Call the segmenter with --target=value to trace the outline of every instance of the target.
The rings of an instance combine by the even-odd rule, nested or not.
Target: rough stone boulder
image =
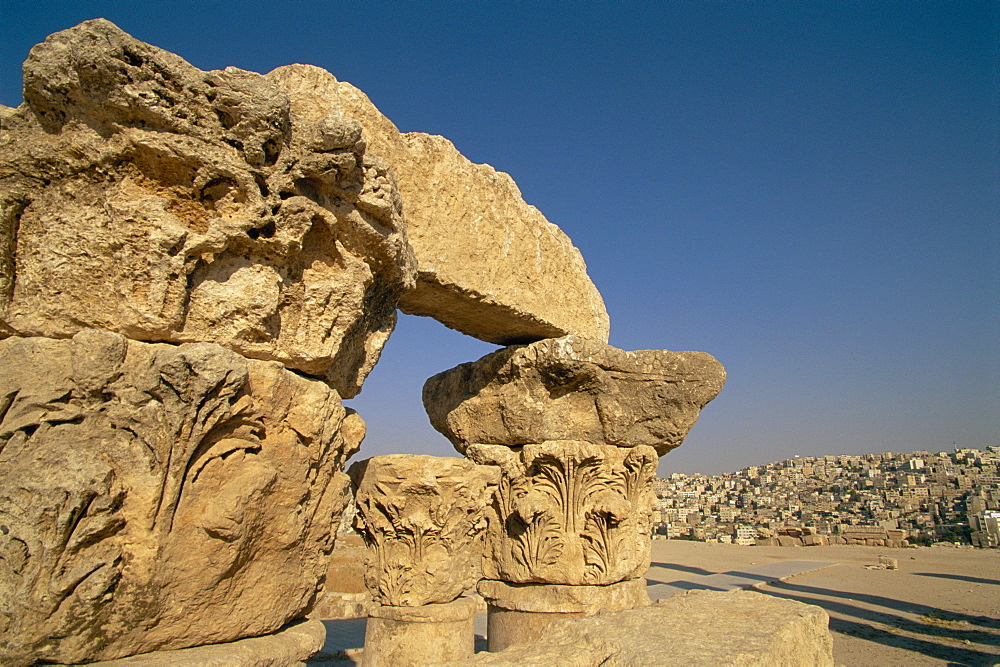
[[[101,660],[158,650],[230,641],[274,631],[309,609],[326,566],[350,480],[340,470],[363,438],[364,424],[325,383],[286,370],[275,362],[248,360],[214,343],[167,344],[135,342],[113,333],[85,329],[69,339],[10,337],[0,342],[0,602],[0,663],[7,665]]]
[[[553,622],[539,641],[515,646],[496,653],[480,653],[473,658],[447,663],[451,665],[573,665],[578,667],[653,665],[707,665],[833,667],[833,642],[827,613],[819,607],[745,591],[729,592],[699,591],[672,597],[648,607]]]
[[[398,188],[386,162],[367,153],[360,125],[331,108],[320,113],[290,97],[265,76],[233,68],[205,73],[172,54],[132,38],[105,20],[92,20],[53,35],[32,49],[24,67],[24,105],[0,114],[0,335],[67,337],[84,328],[104,329],[147,341],[216,342],[247,357],[270,360],[329,381],[345,399],[356,394],[394,326],[397,300],[415,284],[415,264],[405,234]]]
[[[571,440],[622,447],[652,446],[660,456],[680,445],[699,415],[700,410],[720,392],[725,380],[725,370],[711,355],[700,352],[674,352],[662,350],[625,351],[574,335],[520,346],[511,346],[431,377],[423,387],[423,402],[433,426],[447,437],[461,453],[471,444],[493,444],[513,447],[559,440]]]
[[[511,177],[487,165],[470,163],[446,138],[419,133],[402,133],[357,89],[321,69],[306,65],[289,65],[266,75],[294,98],[318,110],[332,106],[362,125],[368,149],[385,158],[395,171],[404,205],[409,239],[418,263],[417,288],[404,295],[399,305],[403,312],[433,317],[452,328],[485,341],[505,345],[575,334],[602,342],[608,341],[609,320],[602,298],[586,272],[585,262],[568,237],[531,205],[525,202]]]

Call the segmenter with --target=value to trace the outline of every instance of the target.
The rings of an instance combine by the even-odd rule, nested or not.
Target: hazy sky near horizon
[[[721,472],[796,456],[1000,445],[1000,4],[993,2],[398,2],[26,1],[0,0],[0,104],[20,104],[20,65],[32,45],[87,18],[105,17],[137,38],[176,53],[203,70],[234,66],[262,73],[291,62],[316,64],[360,88],[402,130],[444,135],[467,157],[511,174],[527,200],[565,231],[581,251],[611,315],[611,345],[626,349],[704,350],[726,365],[729,381],[682,446],[662,459],[659,472]],[[370,426],[361,456],[400,452],[456,455],[448,442],[430,427],[419,399],[425,378],[496,349],[423,318],[404,316],[360,397],[350,401]]]

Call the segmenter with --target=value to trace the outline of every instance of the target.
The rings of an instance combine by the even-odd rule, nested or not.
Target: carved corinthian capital
[[[408,607],[451,602],[479,579],[482,553],[481,535],[485,527],[484,511],[496,486],[499,475],[497,469],[464,459],[411,455],[391,455],[376,457],[355,463],[349,471],[355,491],[358,511],[356,526],[369,548],[365,579],[366,586],[375,598],[384,605]]]
[[[627,449],[574,441],[551,441],[540,444],[526,445],[519,452],[503,446],[472,445],[466,454],[477,463],[497,465],[502,471],[498,490],[489,511],[489,526],[484,564],[484,578],[517,583],[531,583],[605,585],[641,576],[649,566],[652,497],[652,483],[658,458],[653,447],[639,446]]]

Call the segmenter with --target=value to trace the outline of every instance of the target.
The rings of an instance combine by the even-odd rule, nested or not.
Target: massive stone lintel
[[[420,133],[401,133],[361,91],[316,67],[291,64],[266,75],[300,100],[310,98],[313,109],[336,107],[346,117],[361,123],[369,150],[385,158],[395,171],[403,201],[409,239],[418,263],[417,289],[404,295],[399,305],[405,313],[430,316],[461,332],[489,342],[506,345],[575,334],[606,343],[610,325],[602,298],[587,274],[582,256],[563,232],[525,201],[511,177],[487,165],[470,163],[446,138]]]
[[[386,455],[354,463],[350,469],[358,511],[356,526],[362,534],[368,547],[368,559],[365,576],[366,585],[378,603],[395,607],[409,607],[453,601],[479,579],[482,554],[482,532],[485,527],[484,511],[496,486],[499,472],[495,467],[476,465],[468,459],[412,455]]]
[[[718,394],[725,381],[725,370],[712,356],[701,352],[674,352],[663,350],[625,351],[574,335],[503,349],[431,377],[424,385],[423,401],[433,426],[447,437],[463,453],[471,443],[517,446],[551,440],[573,440],[626,447],[649,445],[661,456],[681,444],[704,406]]]
[[[215,342],[252,358],[271,360],[330,382],[345,399],[356,394],[394,326],[398,298],[415,284],[415,262],[406,239],[399,193],[387,163],[366,151],[360,125],[331,107],[319,113],[263,75],[232,68],[204,73],[175,55],[134,39],[100,18],[53,35],[32,49],[24,66],[24,105],[4,112],[0,138],[0,335],[67,337],[86,327],[118,332],[138,341]]]
[[[43,661],[75,663],[229,641],[272,632],[309,610],[334,543],[334,531],[348,496],[348,478],[340,471],[363,437],[364,425],[325,383],[290,372],[275,362],[248,360],[213,343],[151,344],[127,340],[118,334],[85,329],[69,339],[11,337],[0,342],[0,621],[0,664],[21,666]]]
[[[654,449],[643,445],[628,449],[570,441],[556,441],[524,446],[519,453],[503,446],[473,445],[466,452],[475,462],[499,466],[501,481],[488,513],[489,523],[483,572],[485,578],[515,583],[538,583],[580,585],[606,585],[642,576],[649,566],[652,505],[652,482],[658,461]]]

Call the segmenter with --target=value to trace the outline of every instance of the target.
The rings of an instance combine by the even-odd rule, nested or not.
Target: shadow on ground
[[[1000,651],[977,650],[977,647],[1000,647],[1000,631],[1000,620],[986,617],[967,615],[881,596],[855,593],[785,582],[778,582],[757,590],[763,594],[797,601],[822,607],[831,615],[830,628],[833,632],[920,654],[952,664],[981,666],[999,664]]]
[[[919,576],[959,580],[965,582],[992,585],[1000,585],[1000,581],[996,580],[963,575],[939,573],[918,572],[913,574]]]

